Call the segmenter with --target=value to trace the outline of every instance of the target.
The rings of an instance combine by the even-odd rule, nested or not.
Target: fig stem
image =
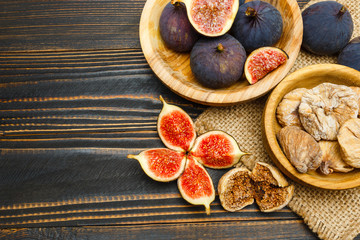
[[[178,6],[180,5],[180,2],[177,0],[171,0],[171,4],[177,7]]]
[[[217,51],[219,52],[223,52],[224,51],[224,47],[220,42],[217,47]]]
[[[210,205],[208,204],[205,205],[206,214],[209,215],[210,215]]]
[[[339,11],[338,15],[341,16],[347,11],[347,10],[345,6],[342,6],[340,10]]]
[[[255,17],[257,14],[257,12],[254,8],[248,7],[245,12],[245,15],[251,17]]]

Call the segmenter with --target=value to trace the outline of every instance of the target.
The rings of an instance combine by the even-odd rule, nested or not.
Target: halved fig
[[[179,152],[165,148],[159,148],[157,149],[152,149],[146,150],[137,155],[130,154],[126,157],[138,160],[142,168],[147,175],[151,178],[157,181],[163,182],[167,182],[178,179],[184,170],[185,165],[186,161],[186,154],[183,152]]]
[[[184,172],[178,179],[178,187],[181,194],[184,199],[190,203],[194,205],[204,205],[208,216],[210,213],[210,204],[214,201],[215,197],[215,191],[212,180],[205,168],[196,161],[190,156],[188,156]]]
[[[176,1],[183,2],[186,6],[187,10],[187,14],[190,22],[197,31],[202,34],[209,37],[214,37],[223,35],[228,32],[232,25],[236,16],[239,6],[239,0],[180,0]]]
[[[250,175],[252,174],[248,169],[244,167],[236,168],[229,171],[222,176],[219,181],[218,186],[218,191],[220,202],[224,209],[231,212],[235,212],[240,210],[249,205],[254,204],[254,185]]]
[[[252,177],[256,184],[255,192],[254,196],[257,204],[261,212],[272,212],[281,209],[287,205],[292,198],[294,193],[294,186],[289,184],[285,178],[278,169],[269,164],[257,162],[252,172]]]
[[[192,149],[190,150],[189,155],[205,166],[210,168],[219,169],[228,168],[238,163],[240,159],[243,155],[248,154],[241,151],[238,144],[234,138],[228,134],[222,131],[214,130],[205,133],[199,136],[196,140]]]
[[[163,107],[159,115],[157,123],[157,130],[160,137],[165,146],[173,150],[186,152],[192,147],[195,141],[196,137],[196,133],[195,129],[194,124],[191,118],[184,110],[177,106],[166,103],[164,99],[160,95],[160,100],[162,101]]]
[[[287,61],[288,57],[287,53],[281,49],[274,47],[263,47],[253,51],[248,57],[245,63],[244,70],[246,78],[250,84],[254,84],[264,77],[269,73],[274,70]]]

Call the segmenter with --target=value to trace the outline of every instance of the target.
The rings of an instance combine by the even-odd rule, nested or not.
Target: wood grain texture
[[[320,188],[336,190],[352,188],[360,186],[360,169],[356,169],[348,173],[334,173],[327,175],[322,174],[316,171],[311,171],[306,174],[299,173],[288,160],[281,149],[276,137],[281,128],[276,118],[276,109],[285,94],[297,88],[312,88],[324,82],[329,82],[342,85],[353,86],[360,86],[360,72],[345,66],[334,64],[319,64],[303,68],[287,76],[274,90],[270,95],[265,106],[262,123],[262,129],[265,146],[269,155],[275,164],[289,177],[298,182]]]
[[[266,0],[278,9],[282,16],[283,22],[283,32],[280,39],[274,46],[281,48],[288,54],[289,58],[286,63],[270,73],[254,85],[250,85],[244,77],[228,88],[216,89],[212,89],[204,87],[197,81],[190,68],[190,53],[177,53],[166,47],[160,35],[159,26],[159,21],[161,13],[168,0],[148,0],[145,5],[140,21],[140,41],[145,57],[153,71],[166,86],[179,95],[187,99],[206,105],[221,106],[234,104],[252,100],[264,95],[279,83],[292,67],[299,52],[302,40],[303,27],[301,14],[299,6],[296,0]]]

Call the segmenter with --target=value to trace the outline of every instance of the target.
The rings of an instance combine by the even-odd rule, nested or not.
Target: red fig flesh
[[[178,187],[181,194],[184,199],[190,203],[194,205],[204,205],[208,216],[210,213],[210,204],[214,201],[215,197],[215,191],[211,177],[209,175],[203,166],[201,165],[190,156],[189,156],[183,173],[178,179]]]
[[[193,122],[189,115],[183,110],[177,106],[166,103],[164,99],[160,95],[160,99],[163,103],[163,107],[159,115],[157,126],[158,133],[161,139],[165,146],[176,151],[182,151],[186,152],[191,148],[194,142],[196,137],[196,133]]]
[[[189,154],[202,164],[207,167],[217,169],[228,168],[238,163],[241,157],[246,154],[240,150],[239,146],[234,138],[228,134],[222,131],[210,131],[203,134],[197,138],[194,145]]]
[[[132,158],[138,160],[142,168],[147,175],[151,178],[157,181],[164,182],[168,182],[177,179],[182,173],[184,169],[186,161],[186,156],[184,152],[177,152],[169,149],[163,148],[153,149],[146,150],[137,155],[128,154],[128,158]]]

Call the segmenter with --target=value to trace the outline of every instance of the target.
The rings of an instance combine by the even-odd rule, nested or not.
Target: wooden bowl
[[[307,173],[299,173],[288,160],[284,154],[277,140],[276,135],[281,128],[276,118],[276,109],[285,94],[296,88],[312,88],[322,83],[327,82],[350,86],[360,86],[360,72],[345,66],[334,64],[319,64],[303,68],[289,75],[273,90],[268,99],[264,110],[262,124],[263,141],[266,149],[274,163],[290,178],[300,183],[324,189],[331,189],[335,190],[352,188],[360,186],[360,169],[356,169],[348,173],[333,173],[328,175],[324,175],[316,171],[311,171]]]
[[[275,87],[285,76],[293,65],[296,58],[299,52],[302,40],[303,27],[301,13],[298,4],[296,0],[265,0],[277,8],[282,13],[284,27],[282,36],[276,46],[286,51],[289,56],[287,63],[286,63],[252,86],[244,79],[230,87],[216,90],[207,88],[199,84],[193,75],[190,66],[190,53],[181,54],[168,49],[164,44],[160,35],[159,28],[159,20],[163,9],[170,0],[147,0],[141,16],[139,31],[141,47],[147,61],[154,72],[163,83],[175,93],[189,100],[206,105],[221,106],[234,104],[251,100],[262,96]]]

